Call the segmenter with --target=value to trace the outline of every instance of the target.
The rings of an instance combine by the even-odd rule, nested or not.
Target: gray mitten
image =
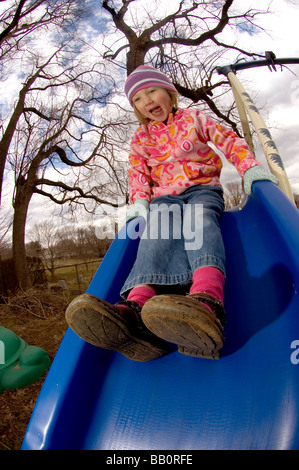
[[[278,184],[278,179],[271,173],[267,170],[260,166],[256,166],[249,168],[244,174],[243,180],[245,193],[249,195],[251,194],[251,187],[253,182],[261,180],[267,180],[271,181],[276,184]]]
[[[126,223],[130,220],[140,216],[144,218],[146,221],[147,217],[147,214],[149,210],[149,203],[146,199],[140,199],[135,201],[133,205],[127,210],[126,215]]]

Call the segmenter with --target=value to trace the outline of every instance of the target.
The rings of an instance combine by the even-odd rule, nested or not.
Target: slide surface
[[[236,209],[224,213],[221,224],[227,255],[227,280],[225,288],[225,305],[227,316],[225,331],[226,340],[221,359],[216,361],[188,357],[175,352],[158,360],[146,363],[137,363],[126,358],[120,354],[94,347],[84,342],[68,329],[47,376],[34,410],[24,438],[22,449],[60,449],[141,450],[250,449],[299,449],[299,212],[278,187],[269,182],[256,182],[253,186],[253,193],[242,210]],[[118,301],[118,293],[136,255],[138,240],[117,238],[107,253],[87,291],[112,302]],[[136,220],[128,224],[128,230],[135,230]]]

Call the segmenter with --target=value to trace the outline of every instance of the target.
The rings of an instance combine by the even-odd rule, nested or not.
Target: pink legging
[[[223,289],[225,280],[224,276],[222,272],[216,268],[212,267],[201,267],[194,272],[192,280],[192,284],[190,290],[190,294],[197,293],[207,293],[211,295],[223,303]],[[156,295],[156,291],[152,286],[148,285],[142,285],[133,288],[130,292],[128,296],[128,300],[134,301],[143,306],[147,300]]]

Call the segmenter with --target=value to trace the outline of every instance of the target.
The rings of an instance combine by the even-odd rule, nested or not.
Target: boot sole
[[[187,297],[172,295],[161,295],[154,297],[146,302],[141,312],[142,319],[147,328],[156,335],[171,343],[177,344],[179,352],[186,355],[210,359],[220,359],[220,351],[224,344],[223,328],[219,320],[204,306]]]
[[[156,337],[150,332],[143,331],[138,329],[134,330],[126,320],[113,309],[108,303],[88,294],[83,294],[77,297],[71,302],[66,311],[66,319],[68,324],[77,335],[87,342],[99,347],[119,352],[131,360],[142,362],[150,361],[161,357],[170,352],[170,347],[159,338]]]

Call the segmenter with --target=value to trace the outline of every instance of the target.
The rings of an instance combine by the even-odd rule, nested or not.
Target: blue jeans
[[[219,221],[224,209],[223,191],[221,187],[198,185],[190,188],[180,195],[168,195],[155,198],[151,203],[146,226],[140,241],[136,259],[131,271],[121,291],[122,297],[126,298],[129,291],[137,285],[150,284],[167,293],[169,286],[180,286],[184,292],[188,290],[192,282],[192,277],[195,270],[203,266],[216,267],[225,274],[225,251]]]

